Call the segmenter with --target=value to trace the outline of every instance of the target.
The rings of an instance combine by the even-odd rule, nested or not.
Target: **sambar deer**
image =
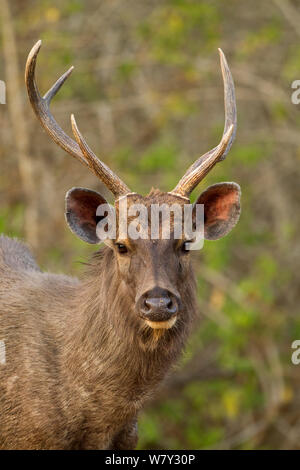
[[[105,240],[105,246],[94,254],[82,281],[62,275],[49,274],[40,270],[27,247],[19,241],[2,236],[0,240],[0,335],[2,360],[0,364],[0,449],[134,449],[137,443],[137,416],[140,409],[162,380],[182,350],[196,315],[196,290],[187,239],[174,239],[171,232],[171,239],[120,239],[118,231],[114,240]],[[225,108],[225,129],[220,143],[193,163],[172,191],[164,192],[154,189],[146,196],[135,193],[93,153],[78,130],[74,117],[71,118],[75,140],[70,139],[56,122],[49,109],[51,100],[71,73],[72,68],[59,78],[49,91],[41,98],[35,79],[36,59],[41,46],[41,40],[32,48],[27,60],[25,78],[30,102],[42,126],[57,144],[91,170],[107,187],[115,197],[115,212],[118,220],[120,201],[126,196],[128,207],[137,202],[149,208],[153,204],[188,204],[190,193],[218,161],[224,159],[232,144],[236,129],[236,106],[233,80],[223,52],[219,50],[224,86]],[[227,234],[238,221],[240,213],[240,187],[234,183],[219,183],[208,188],[199,196],[195,204],[204,204],[204,239],[215,240]],[[102,195],[89,189],[73,188],[66,195],[66,220],[71,230],[81,239],[92,244],[99,244],[97,207],[106,202]],[[160,221],[160,231],[165,223],[163,216]]]

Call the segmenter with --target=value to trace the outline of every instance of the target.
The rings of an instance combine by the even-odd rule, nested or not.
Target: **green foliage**
[[[219,15],[215,6],[209,2],[199,2],[195,0],[186,0],[178,1],[170,0],[153,11],[152,15],[146,20],[142,24],[139,28],[139,32],[141,36],[147,43],[154,58],[160,62],[168,64],[179,65],[185,65],[188,61],[188,56],[198,54],[199,52],[199,44],[201,44],[203,49],[215,46],[218,36]]]
[[[11,207],[1,208],[0,213],[0,232],[8,236],[12,237],[16,237],[23,238],[24,234],[23,230],[24,210],[24,204],[17,204]]]
[[[136,65],[134,62],[130,61],[125,61],[121,63],[118,68],[118,73],[121,80],[127,80],[132,77],[136,69]]]
[[[282,32],[281,25],[278,19],[276,19],[263,26],[259,29],[252,32],[246,34],[244,40],[243,45],[239,52],[241,57],[246,57],[255,53],[260,49],[264,49],[268,46],[273,46],[280,41],[281,36]]]
[[[176,149],[174,145],[161,142],[156,142],[152,147],[148,148],[146,152],[141,156],[137,165],[137,170],[142,172],[147,173],[155,171],[163,171],[164,169],[170,171],[174,168],[175,160],[174,155],[176,155]]]

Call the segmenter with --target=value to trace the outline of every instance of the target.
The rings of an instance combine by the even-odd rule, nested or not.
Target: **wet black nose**
[[[166,290],[159,288],[154,288],[141,296],[138,303],[138,308],[141,316],[146,319],[154,322],[165,321],[169,320],[178,313],[179,303],[179,299],[173,294]]]

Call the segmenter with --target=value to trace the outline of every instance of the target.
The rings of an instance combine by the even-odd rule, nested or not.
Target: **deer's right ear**
[[[100,205],[104,204],[108,204],[104,197],[95,191],[84,188],[72,188],[67,192],[66,196],[65,217],[71,231],[84,241],[91,244],[97,244],[102,242],[97,235],[96,228],[100,218],[97,215],[97,210]]]

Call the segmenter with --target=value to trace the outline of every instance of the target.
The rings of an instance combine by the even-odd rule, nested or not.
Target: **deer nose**
[[[151,322],[165,322],[176,316],[178,312],[179,306],[179,299],[175,295],[168,291],[164,289],[159,288],[155,288],[142,295],[139,301],[139,312],[142,318]]]

